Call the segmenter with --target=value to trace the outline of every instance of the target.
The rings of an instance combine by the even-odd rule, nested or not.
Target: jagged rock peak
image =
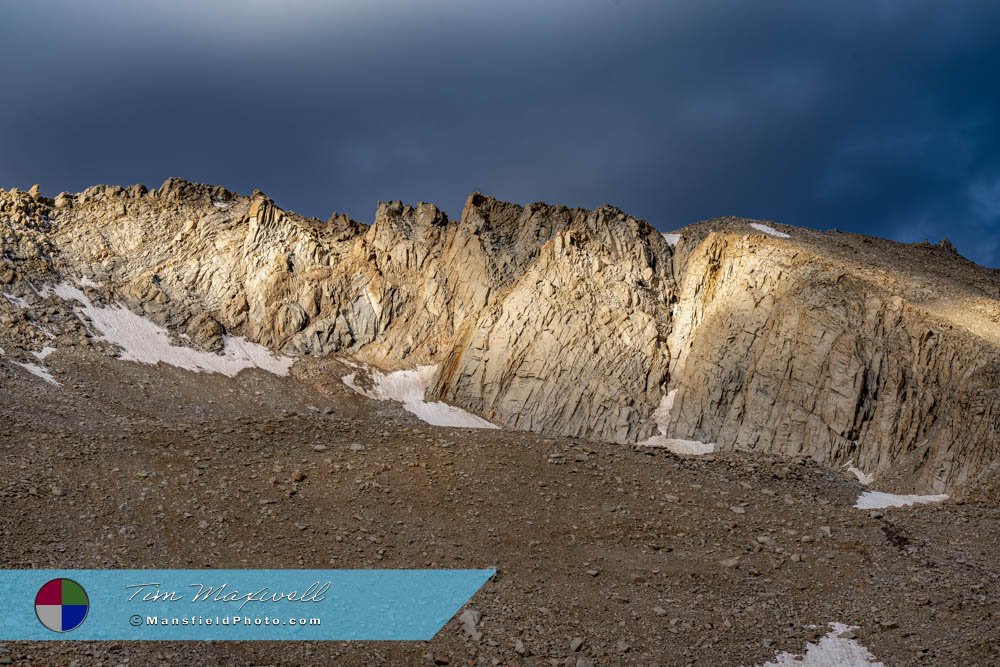
[[[282,224],[285,214],[285,212],[279,207],[266,195],[258,190],[252,196],[247,214],[247,217],[251,224],[257,224],[261,226],[273,226]]]
[[[197,198],[211,198],[216,200],[227,201],[232,199],[236,196],[224,187],[195,183],[182,178],[170,177],[156,190],[152,194],[166,201],[174,201]]]
[[[954,255],[959,255],[957,248],[951,243],[949,239],[943,238],[938,242],[938,247],[947,252]]]
[[[431,203],[419,202],[415,205],[406,204],[400,201],[378,202],[375,218],[373,225],[384,224],[404,224],[410,227],[417,225],[429,225],[438,227],[447,225],[449,221],[447,214]]]

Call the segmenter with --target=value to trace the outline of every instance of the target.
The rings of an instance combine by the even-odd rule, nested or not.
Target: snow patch
[[[154,365],[160,362],[194,372],[219,373],[231,378],[246,368],[258,368],[285,377],[294,362],[292,358],[273,354],[268,348],[236,336],[223,336],[224,352],[220,355],[171,344],[168,331],[151,321],[120,306],[96,307],[82,291],[65,283],[54,286],[53,292],[63,300],[80,302],[81,306],[78,310],[88,317],[101,336],[98,340],[104,340],[121,348],[119,359]]]
[[[790,238],[789,234],[779,231],[768,225],[760,223],[750,223],[751,227],[763,233],[779,238]]]
[[[949,499],[948,494],[932,495],[904,495],[892,494],[874,491],[866,491],[860,495],[854,507],[858,509],[878,509],[907,506],[917,504],[940,502]]]
[[[32,352],[33,356],[40,360],[44,360],[48,356],[57,350],[52,347],[48,346],[44,346],[41,350],[36,352]]]
[[[676,396],[677,390],[675,389],[670,391],[662,398],[657,408],[653,414],[653,419],[657,424],[661,433],[665,432],[668,424],[670,415]]]
[[[23,298],[7,293],[3,293],[3,296],[7,299],[9,303],[19,308],[24,309],[30,308],[30,304]]]
[[[799,655],[783,652],[776,655],[773,661],[766,662],[762,667],[884,667],[883,663],[876,660],[869,650],[855,640],[839,636],[857,628],[839,623],[830,623],[831,631],[816,643],[807,643],[805,653]]]
[[[675,454],[682,455],[705,455],[713,453],[716,446],[712,443],[706,443],[699,441],[672,438],[668,438],[662,435],[658,435],[650,438],[640,443],[641,446],[658,447],[663,447]]]
[[[639,443],[640,446],[657,447],[663,447],[676,454],[683,455],[704,455],[714,453],[715,445],[711,443],[667,437],[666,434],[670,416],[677,390],[675,389],[667,393],[662,399],[652,416],[658,427],[659,435],[655,435]]]
[[[95,281],[89,278],[85,277],[81,277],[77,279],[77,284],[82,287],[98,288],[101,287],[101,283]]]
[[[33,375],[38,377],[53,385],[59,386],[60,384],[44,367],[31,363],[23,363],[14,361],[13,363],[23,368]]]
[[[669,245],[674,248],[681,238],[681,234],[671,233],[663,233],[662,235]]]
[[[229,204],[223,201],[213,200],[213,204],[215,208],[225,211],[229,208]]]
[[[368,373],[372,381],[372,388],[367,390],[356,384],[357,373],[351,373],[342,377],[343,383],[356,392],[376,400],[388,400],[400,402],[407,411],[413,414],[426,423],[437,426],[495,429],[497,426],[477,416],[442,402],[429,402],[424,400],[424,396],[436,370],[436,366],[429,365],[410,370],[399,370],[385,373],[369,368]]]
[[[847,467],[848,471],[855,475],[859,482],[865,485],[869,485],[873,483],[874,479],[874,475],[865,473],[861,470],[857,468],[852,465]]]
[[[853,465],[853,460],[850,461],[844,466],[847,471],[855,475],[861,484],[868,485],[872,484],[874,480],[874,474],[867,474]]]

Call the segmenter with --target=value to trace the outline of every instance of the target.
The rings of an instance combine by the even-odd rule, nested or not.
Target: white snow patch
[[[859,482],[865,485],[869,485],[873,483],[874,479],[874,474],[867,474],[863,471],[853,465],[853,460],[850,461],[844,466],[847,471],[855,475]]]
[[[85,277],[81,277],[77,279],[77,284],[82,287],[98,288],[101,287],[101,283],[95,281],[89,278]]]
[[[858,509],[879,509],[945,501],[950,497],[946,494],[932,495],[904,495],[892,494],[875,491],[866,491],[860,495],[854,507]]]
[[[675,389],[668,392],[661,400],[657,408],[653,414],[653,418],[662,432],[664,432],[668,424],[670,415],[676,396],[677,390]]]
[[[779,231],[768,225],[760,223],[750,223],[750,226],[759,231],[778,238],[790,238],[789,234]]]
[[[101,307],[93,305],[89,298],[80,290],[65,283],[54,286],[54,293],[62,299],[78,301],[82,306],[79,310],[88,317],[101,335],[101,339],[121,347],[120,359],[154,365],[160,362],[195,372],[219,373],[231,377],[248,368],[259,368],[277,375],[285,376],[294,362],[292,358],[273,354],[268,348],[239,337],[223,336],[224,351],[221,355],[173,345],[166,330],[153,322],[120,306]]]
[[[384,373],[374,369],[367,370],[374,385],[367,391],[356,384],[357,373],[351,373],[342,377],[343,383],[356,392],[376,400],[390,400],[400,402],[406,410],[430,425],[469,428],[497,429],[497,426],[473,414],[442,402],[429,402],[424,400],[425,393],[436,370],[436,366],[429,365],[410,370],[400,370]]]
[[[643,446],[658,447],[663,447],[675,454],[684,455],[705,455],[713,453],[716,446],[712,443],[706,443],[699,441],[672,438],[668,438],[662,435],[656,435],[638,444]]]
[[[40,360],[44,360],[49,355],[56,351],[56,348],[48,346],[44,346],[41,351],[33,352],[31,354]]]
[[[32,374],[42,379],[51,384],[58,386],[60,384],[44,367],[31,363],[23,363],[14,361],[15,364],[23,368]]]
[[[681,234],[671,233],[663,233],[662,235],[669,245],[674,248],[681,238]]]
[[[670,414],[676,394],[676,388],[667,393],[663,398],[653,414],[653,418],[658,427],[659,435],[655,435],[639,443],[640,446],[659,447],[666,448],[673,453],[683,455],[704,455],[713,453],[715,449],[714,443],[705,443],[698,441],[666,437]]]
[[[843,633],[857,628],[839,623],[830,623],[831,632],[820,639],[818,643],[807,643],[805,653],[800,655],[783,652],[776,655],[773,661],[765,663],[762,667],[884,667],[883,663],[876,660],[869,650],[855,640],[839,637]]]
[[[26,309],[30,307],[30,305],[24,298],[20,297],[7,293],[3,293],[3,296],[7,299],[9,303],[19,308]]]
[[[213,205],[218,209],[223,211],[229,209],[229,204],[223,201],[213,200]]]
[[[859,482],[865,485],[869,485],[873,483],[874,479],[874,475],[865,473],[861,470],[857,468],[852,465],[847,468],[849,472],[855,475]]]
[[[342,376],[342,382],[351,389],[357,393],[367,396],[376,400],[382,400],[377,398],[356,384],[356,379],[357,373],[351,373],[346,375]]]

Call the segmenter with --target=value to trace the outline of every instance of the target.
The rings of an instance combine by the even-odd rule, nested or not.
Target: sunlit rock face
[[[592,211],[540,204],[518,206],[478,194],[470,196],[458,221],[431,204],[380,203],[370,226],[336,213],[323,222],[283,210],[261,192],[246,196],[173,178],[159,188],[100,186],[48,200],[37,191],[0,193],[1,284],[5,322],[0,347],[12,348],[40,335],[20,313],[24,297],[60,299],[42,288],[70,282],[85,288],[94,310],[122,306],[158,327],[156,337],[179,337],[164,343],[232,357],[235,339],[263,346],[284,359],[307,355],[349,355],[384,371],[435,366],[422,400],[449,403],[497,426],[627,443],[668,442],[711,443],[716,451],[740,449],[808,456],[837,467],[850,463],[865,477],[909,483],[921,491],[940,492],[987,473],[1000,452],[1000,284],[997,273],[966,261],[945,246],[913,245],[730,218],[692,225],[668,235],[608,205]],[[669,393],[670,410],[660,409]]]
[[[620,442],[635,442],[652,436],[657,426],[652,416],[663,395],[667,380],[670,304],[674,291],[670,246],[657,231],[609,206],[590,212],[577,212],[571,223],[544,245],[534,263],[463,333],[445,359],[432,390],[435,395],[464,406],[508,427],[548,433],[602,438]]]
[[[938,491],[963,482],[988,468],[1000,452],[1000,334],[995,274],[965,262],[960,264],[933,250],[797,230],[789,242],[771,242],[767,236],[710,233],[685,257],[671,340],[671,386],[677,390],[667,430],[723,447],[807,456],[833,465],[854,459],[860,469],[877,478],[905,474],[921,488]]]

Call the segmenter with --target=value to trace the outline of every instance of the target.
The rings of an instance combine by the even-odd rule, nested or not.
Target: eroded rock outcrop
[[[1000,458],[1000,277],[959,257],[949,245],[905,245],[847,234],[816,232],[731,218],[692,225],[668,242],[649,225],[609,206],[590,211],[538,204],[522,207],[473,193],[457,222],[431,204],[381,203],[370,227],[337,213],[324,222],[284,211],[260,191],[243,197],[222,188],[170,179],[159,188],[100,186],[46,200],[39,192],[0,192],[2,341],[9,345],[38,346],[43,332],[20,302],[47,284],[76,279],[97,301],[122,303],[203,350],[220,351],[224,335],[241,336],[289,355],[348,354],[385,369],[438,364],[428,397],[447,401],[508,428],[635,443],[657,433],[656,410],[666,437],[712,442],[721,447],[806,455],[834,466],[851,462],[867,473],[935,491],[951,489],[993,469]]]

